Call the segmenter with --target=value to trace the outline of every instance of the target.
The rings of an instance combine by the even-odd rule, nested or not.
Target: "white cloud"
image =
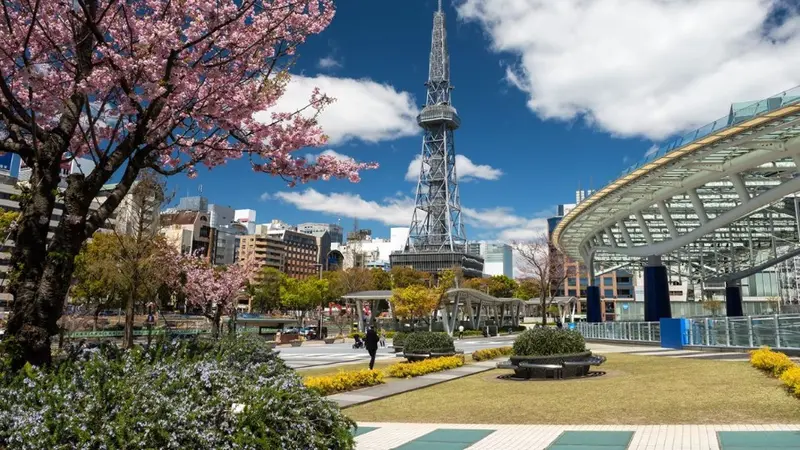
[[[692,1],[634,0],[464,0],[458,7],[459,16],[465,20],[478,22],[489,36],[493,49],[519,58],[519,64],[507,69],[507,80],[529,96],[528,107],[544,118],[570,120],[579,117],[617,135],[661,139],[679,131],[703,125],[725,115],[730,103],[764,98],[800,84],[800,17],[787,6],[784,14],[787,18],[779,28],[769,26],[778,15],[776,11],[787,3],[779,0]]]
[[[317,64],[320,69],[327,70],[336,69],[342,67],[342,63],[331,56],[327,56],[320,59]]]
[[[416,123],[417,107],[411,93],[398,91],[390,85],[377,83],[368,79],[339,78],[326,76],[309,77],[294,75],[288,85],[286,91],[272,110],[278,112],[293,112],[307,105],[313,89],[317,87],[324,93],[337,100],[322,111],[318,119],[323,130],[329,137],[329,144],[336,145],[355,139],[372,143],[418,134],[419,129]],[[263,121],[269,120],[268,112],[256,112],[256,118]]]
[[[331,149],[327,149],[317,154],[307,154],[306,158],[309,163],[316,163],[318,156],[330,156],[338,160],[349,162],[355,162],[354,158],[337,152]]]
[[[648,148],[648,150],[644,153],[644,157],[646,158],[651,156],[658,152],[659,148],[657,145],[652,145],[652,146]]]
[[[477,165],[464,155],[456,154],[456,171],[459,181],[469,181],[473,179],[495,180],[499,178],[503,173],[500,169],[494,168],[488,165]],[[410,163],[405,176],[406,181],[417,181],[421,168],[421,155],[417,155]]]
[[[319,212],[341,217],[348,217],[376,221],[389,226],[409,226],[414,207],[414,198],[401,194],[385,199],[381,202],[365,200],[360,195],[348,193],[337,193],[325,194],[309,188],[302,191],[286,191],[268,195],[269,198],[281,200],[292,205],[301,210]],[[463,220],[475,230],[490,230],[492,235],[498,239],[507,242],[529,240],[539,236],[546,231],[546,219],[541,217],[527,218],[516,215],[512,209],[500,207],[488,209],[475,209],[462,207]]]

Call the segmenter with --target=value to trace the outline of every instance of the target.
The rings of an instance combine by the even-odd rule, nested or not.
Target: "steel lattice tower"
[[[420,173],[416,193],[416,202],[405,251],[392,255],[392,265],[410,265],[420,270],[434,272],[460,265],[470,276],[479,276],[484,265],[480,257],[467,254],[467,242],[462,218],[455,162],[454,132],[460,125],[460,118],[451,103],[450,65],[445,26],[445,17],[440,0],[437,10],[434,14],[428,80],[425,84],[427,89],[426,104],[417,118],[418,125],[424,130]]]

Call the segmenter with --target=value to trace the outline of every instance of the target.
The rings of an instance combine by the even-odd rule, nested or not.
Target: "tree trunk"
[[[541,296],[541,304],[542,322],[542,326],[545,327],[547,326],[547,308],[548,310],[547,300],[545,296]]]
[[[219,337],[220,331],[220,325],[222,313],[222,307],[217,306],[212,319],[212,335],[215,339]]]
[[[124,340],[123,347],[129,349],[133,347],[134,343],[134,323],[135,313],[134,309],[135,305],[135,290],[131,288],[126,297],[125,325],[124,328]]]

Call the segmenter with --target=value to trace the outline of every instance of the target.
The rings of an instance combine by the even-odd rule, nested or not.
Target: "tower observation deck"
[[[451,102],[450,65],[445,26],[445,17],[440,0],[439,7],[434,16],[428,80],[425,84],[427,90],[425,106],[417,117],[417,123],[424,131],[421,165],[415,200],[415,208],[411,221],[409,236],[403,251],[393,253],[390,257],[392,266],[411,266],[417,270],[434,273],[455,267],[461,268],[467,277],[482,276],[483,260],[479,256],[467,254],[467,242],[462,218],[455,162],[454,130],[460,128],[461,120]]]

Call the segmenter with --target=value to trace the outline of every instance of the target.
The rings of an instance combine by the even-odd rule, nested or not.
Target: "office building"
[[[188,197],[179,198],[179,204],[173,209],[180,211],[188,211],[207,212],[209,207],[208,198],[201,196],[194,196]]]
[[[510,278],[514,278],[513,259],[513,250],[510,245],[498,242],[470,242],[468,245],[468,254],[480,256],[484,259],[484,274],[489,276],[504,275]]]
[[[276,230],[268,231],[266,236],[273,237],[281,240],[286,245],[286,251],[284,263],[284,272],[291,277],[301,279],[307,278],[310,276],[317,276],[322,271],[323,266],[318,260],[318,252],[317,239],[313,236],[288,229]]]
[[[377,268],[388,270],[390,266],[390,257],[392,253],[403,249],[408,238],[409,227],[392,227],[390,231],[390,239],[373,238],[370,230],[360,230],[356,232],[351,232],[348,236],[348,242],[344,245],[331,244],[332,250],[338,251],[342,257],[342,267],[346,269],[354,267]]]
[[[212,233],[207,212],[189,211],[182,211],[171,213],[161,214],[161,227],[160,232],[165,238],[169,244],[182,254],[188,254],[212,259],[215,253],[216,242]]]
[[[285,271],[286,255],[286,249],[287,245],[278,237],[266,235],[241,235],[238,240],[239,244],[238,255],[239,260],[245,260],[249,258],[254,258],[259,267],[270,267],[280,271]],[[257,273],[255,279],[259,278]]]
[[[209,204],[208,207],[210,227],[213,228],[218,228],[222,226],[228,225],[234,222],[235,212],[232,207],[215,204]]]
[[[215,265],[228,265],[232,264],[238,260],[240,241],[240,237],[248,234],[247,229],[244,225],[236,223],[231,223],[226,225],[221,225],[216,228],[212,228],[212,232],[215,236],[216,240],[216,249],[213,260]]]
[[[239,209],[234,211],[234,221],[244,225],[248,229],[248,234],[252,234],[256,233],[256,211],[251,209]]]
[[[331,243],[343,243],[344,236],[342,227],[337,224],[315,223],[302,223],[297,226],[297,231],[316,236],[321,236],[325,231],[329,234]]]

